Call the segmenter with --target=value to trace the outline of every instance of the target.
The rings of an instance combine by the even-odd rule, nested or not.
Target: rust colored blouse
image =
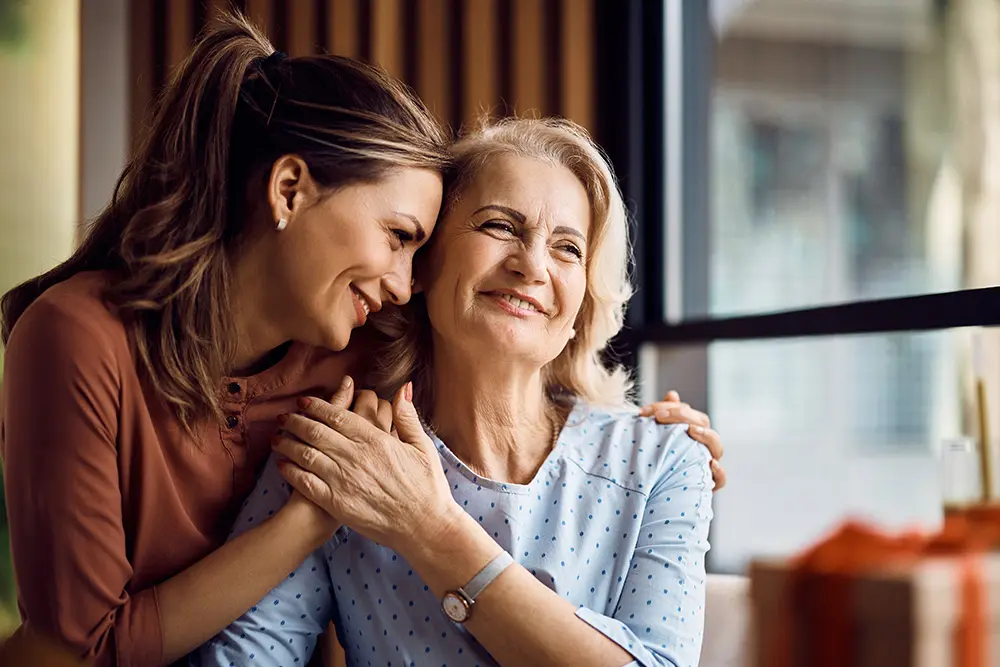
[[[156,587],[217,548],[223,542],[240,507],[268,455],[278,413],[294,410],[295,398],[302,395],[329,396],[347,371],[347,356],[295,343],[277,364],[254,376],[225,378],[219,386],[227,416],[222,424],[206,423],[198,427],[200,443],[187,436],[159,401],[143,391],[124,324],[100,298],[108,277],[101,273],[83,273],[46,291],[19,319],[6,348],[0,411],[0,444],[20,613],[27,628],[63,641],[80,655],[101,666],[149,666],[163,663],[162,638]]]

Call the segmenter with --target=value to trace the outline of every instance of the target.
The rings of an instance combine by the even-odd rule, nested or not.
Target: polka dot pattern
[[[602,412],[578,402],[554,449],[530,484],[521,485],[480,478],[435,437],[453,496],[468,514],[539,581],[578,607],[578,617],[623,647],[642,666],[692,667],[697,665],[702,639],[705,591],[704,557],[708,549],[712,481],[707,450],[687,437],[685,426],[662,426],[628,412]],[[303,665],[309,662],[318,635],[334,619],[351,667],[374,665],[444,665],[452,667],[492,666],[496,664],[471,635],[441,614],[439,602],[401,556],[344,528],[251,610],[192,657],[193,665]],[[283,504],[289,494],[272,460],[236,523],[235,532],[247,530]]]

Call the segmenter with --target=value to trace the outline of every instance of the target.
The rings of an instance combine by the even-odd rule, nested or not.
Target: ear
[[[310,202],[314,202],[318,197],[318,186],[312,178],[307,165],[301,157],[296,155],[286,155],[277,159],[273,165],[268,183],[268,201],[272,214],[272,220],[276,225],[279,220],[285,220],[289,225],[294,224],[295,215],[304,210]]]

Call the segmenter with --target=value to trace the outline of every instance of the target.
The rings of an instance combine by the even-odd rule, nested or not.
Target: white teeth
[[[362,296],[360,292],[352,288],[356,295],[361,305],[366,317],[370,314],[370,308],[366,299]]]
[[[503,294],[502,297],[517,308],[527,310],[533,311],[537,311],[537,309],[534,305],[529,302],[520,299],[511,295]]]

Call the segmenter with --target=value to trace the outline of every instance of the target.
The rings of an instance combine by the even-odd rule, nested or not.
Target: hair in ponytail
[[[212,414],[221,416],[217,384],[228,371],[235,354],[236,334],[229,308],[233,291],[231,257],[257,204],[247,198],[255,182],[263,200],[265,179],[276,158],[293,153],[305,159],[316,182],[330,190],[354,183],[374,181],[398,167],[441,168],[447,163],[448,136],[414,95],[384,72],[350,59],[331,56],[279,58],[265,36],[239,14],[227,16],[199,39],[187,59],[180,65],[161,96],[147,132],[118,181],[111,202],[93,224],[82,244],[66,262],[8,292],[2,299],[2,340],[6,342],[19,317],[48,288],[82,271],[105,270],[117,274],[104,297],[129,326],[138,363],[148,382],[190,432],[195,419]]]

